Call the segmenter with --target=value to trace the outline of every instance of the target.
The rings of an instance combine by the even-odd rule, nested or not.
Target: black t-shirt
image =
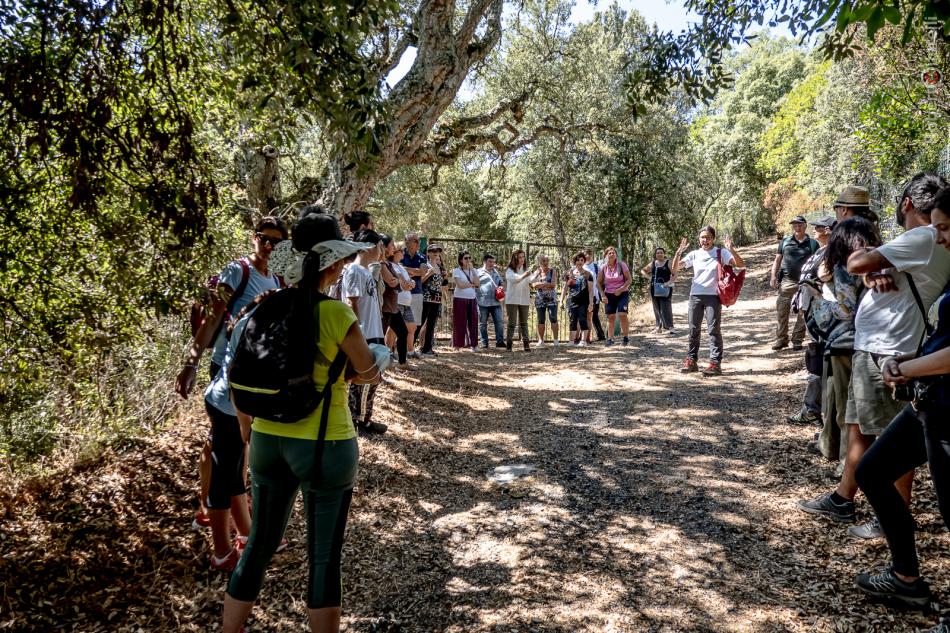
[[[576,268],[572,268],[567,275],[568,293],[570,307],[575,308],[588,306],[590,301],[590,293],[588,289],[588,284],[592,283],[592,276],[588,271],[578,272]]]
[[[793,235],[783,239],[779,246],[778,251],[783,257],[781,265],[781,270],[782,278],[786,278],[797,283],[800,279],[800,273],[803,265],[819,247],[817,241],[807,236],[800,243]]]
[[[654,296],[654,288],[653,283],[665,283],[671,279],[672,275],[669,258],[667,259],[662,266],[657,266],[656,261],[653,261],[652,266],[652,270],[651,281],[649,290],[651,296]]]

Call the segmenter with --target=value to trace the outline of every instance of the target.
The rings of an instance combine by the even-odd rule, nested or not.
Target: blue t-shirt
[[[279,283],[276,275],[263,276],[254,266],[248,263],[249,269],[247,286],[243,294],[235,300],[231,314],[232,317],[237,315],[244,307],[260,294],[266,291],[279,288]],[[236,260],[229,263],[219,275],[219,284],[226,285],[236,292],[242,281],[243,271],[240,261]],[[219,365],[223,365],[228,343],[225,331],[228,323],[225,323],[213,347],[212,361]]]
[[[427,263],[427,259],[425,255],[419,252],[412,256],[408,255],[408,251],[404,251],[404,255],[400,263],[403,267],[418,268],[422,265]],[[411,278],[414,281],[415,285],[411,292],[413,294],[421,294],[423,291],[422,287],[421,276],[415,276]]]
[[[253,311],[251,310],[240,319],[233,329],[232,334],[226,345],[225,355],[220,369],[204,393],[205,401],[210,405],[227,415],[236,416],[236,412],[230,397],[228,377],[229,366],[233,358],[236,347]],[[223,328],[222,337],[226,337],[226,328]]]

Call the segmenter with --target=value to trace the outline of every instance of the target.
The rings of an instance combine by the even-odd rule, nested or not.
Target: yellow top
[[[332,300],[323,300],[316,306],[319,311],[319,337],[317,343],[317,356],[314,364],[313,377],[315,384],[319,390],[327,383],[329,367],[349,329],[357,319],[351,308],[340,301]],[[326,440],[344,440],[354,438],[356,434],[348,406],[348,394],[347,387],[342,371],[340,377],[331,390],[331,397],[326,436]],[[323,404],[304,419],[294,423],[282,423],[255,417],[252,428],[255,432],[298,439],[317,439],[320,420]]]

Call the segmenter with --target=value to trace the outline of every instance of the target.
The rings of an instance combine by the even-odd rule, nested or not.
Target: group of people
[[[409,233],[402,244],[375,230],[372,215],[356,211],[345,218],[352,237],[344,239],[336,219],[314,204],[304,209],[290,232],[280,218],[264,217],[252,232],[253,253],[227,265],[216,280],[215,293],[176,380],[176,390],[185,398],[194,387],[200,359],[211,348],[210,383],[204,394],[210,432],[199,458],[200,502],[194,525],[212,528],[211,568],[232,572],[225,601],[224,632],[239,632],[253,605],[272,556],[286,546],[283,534],[298,490],[303,489],[308,529],[309,581],[307,602],[313,631],[338,631],[340,619],[340,566],[343,535],[357,469],[357,435],[384,433],[387,426],[372,419],[374,397],[390,358],[401,371],[412,371],[408,359],[434,354],[435,329],[450,288],[453,311],[453,348],[489,347],[488,320],[493,320],[496,346],[511,350],[516,327],[525,350],[530,349],[528,330],[529,306],[534,303],[541,345],[549,322],[556,345],[558,305],[568,307],[571,343],[580,346],[592,342],[592,330],[610,346],[617,319],[628,344],[631,271],[610,246],[598,261],[588,251],[574,254],[570,270],[558,276],[544,255],[530,268],[523,250],[515,250],[503,271],[487,252],[477,269],[469,251],[459,252],[455,269],[447,271],[439,244],[431,243],[422,254],[418,234]],[[855,497],[861,489],[874,510],[874,519],[849,531],[858,538],[886,537],[893,564],[881,573],[860,573],[855,582],[865,592],[919,606],[930,602],[930,589],[921,576],[914,543],[914,522],[909,509],[914,468],[929,461],[943,518],[950,519],[950,430],[940,423],[939,408],[950,404],[946,378],[950,368],[950,187],[936,175],[918,174],[897,199],[897,220],[906,232],[883,245],[866,189],[847,187],[834,204],[834,214],[812,222],[815,238],[808,237],[805,217],[792,219],[792,235],[779,243],[770,282],[778,290],[776,348],[805,349],[811,373],[802,408],[790,421],[821,424],[816,449],[842,465],[836,489],[798,504],[803,511],[845,522],[856,521]],[[228,369],[252,313],[269,294],[288,283],[334,299],[314,302],[314,383],[331,394],[311,415],[291,424],[243,414],[229,397]],[[723,265],[745,266],[730,239],[716,247],[713,227],[701,228],[697,250],[684,238],[671,260],[658,247],[651,262],[638,271],[649,284],[657,332],[673,332],[671,292],[680,269],[693,268],[688,304],[689,344],[682,372],[698,372],[701,325],[706,319],[710,347],[705,375],[719,375],[723,356],[719,270]],[[334,380],[333,359],[346,359],[348,368]],[[604,304],[608,331],[603,331],[597,314]],[[325,424],[325,442],[316,445],[318,424]],[[946,622],[933,631],[950,631]],[[791,313],[797,321],[789,335]]]
[[[950,187],[939,175],[920,173],[908,182],[896,199],[896,221],[905,231],[884,244],[867,189],[848,185],[833,203],[833,214],[812,222],[814,238],[808,237],[803,216],[791,220],[792,234],[780,242],[771,274],[771,285],[778,290],[775,351],[788,347],[805,351],[809,377],[801,410],[788,417],[790,422],[820,425],[813,448],[837,464],[838,483],[834,489],[798,503],[802,511],[843,523],[857,523],[857,493],[863,492],[874,513],[867,522],[850,526],[847,532],[856,539],[886,539],[892,561],[881,571],[856,574],[856,586],[870,596],[889,599],[916,607],[929,606],[931,590],[922,575],[915,546],[915,523],[910,508],[915,468],[928,462],[944,522],[950,519],[950,429],[943,422],[940,410],[950,405],[950,284]],[[950,622],[942,621],[931,631],[950,633]],[[789,336],[790,313],[794,312],[796,322]]]

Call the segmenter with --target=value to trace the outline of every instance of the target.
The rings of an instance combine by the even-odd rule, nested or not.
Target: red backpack
[[[730,265],[724,265],[721,260],[721,248],[717,248],[718,288],[718,294],[721,304],[726,307],[734,305],[738,299],[743,285],[746,273],[746,269],[737,269]]]

